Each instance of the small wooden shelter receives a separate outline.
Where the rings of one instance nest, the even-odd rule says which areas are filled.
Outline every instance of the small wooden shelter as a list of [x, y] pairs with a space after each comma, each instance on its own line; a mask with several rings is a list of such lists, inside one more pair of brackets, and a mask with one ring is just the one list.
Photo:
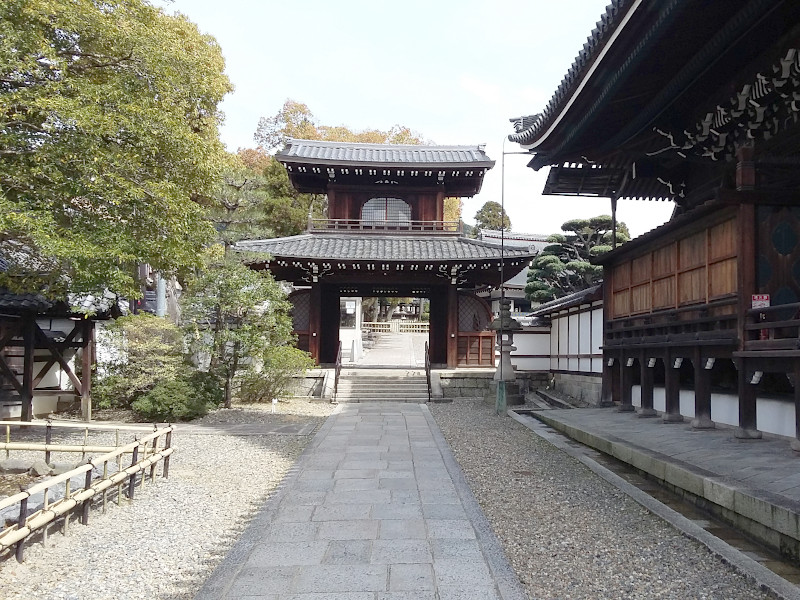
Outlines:
[[494, 164], [479, 146], [413, 146], [292, 140], [276, 157], [286, 168], [292, 185], [302, 193], [328, 194], [328, 218], [310, 220], [306, 233], [291, 237], [240, 242], [237, 250], [269, 254], [269, 260], [253, 263], [252, 267], [269, 269], [276, 279], [290, 282], [301, 289], [292, 294], [294, 327], [299, 347], [308, 350], [318, 363], [334, 363], [339, 339], [339, 298], [349, 296], [426, 297], [430, 299], [430, 361], [449, 366], [494, 366], [494, 333], [486, 328], [492, 320], [488, 304], [473, 292], [477, 286], [501, 284], [501, 272], [508, 278], [527, 267], [533, 255], [529, 249], [511, 248], [464, 237], [460, 222], [444, 220], [444, 198], [473, 196], [480, 190], [484, 175]]
[[543, 113], [514, 120], [516, 130], [509, 138], [532, 152], [531, 168], [551, 167], [544, 194], [611, 197], [613, 210], [619, 198], [675, 202], [672, 221], [608, 253], [598, 262], [604, 266], [604, 395], [630, 409], [633, 384], [641, 385], [641, 414], [652, 414], [653, 386], [664, 386], [666, 398], [665, 422], [680, 421], [680, 388], [694, 390], [694, 427], [712, 427], [711, 391], [726, 388], [738, 393], [738, 437], [759, 437], [757, 417], [761, 395], [794, 396], [796, 433], [800, 434], [800, 115], [800, 3], [789, 0], [613, 0]]
[[39, 402], [39, 412], [50, 412], [57, 409], [59, 401], [80, 398], [83, 417], [91, 419], [91, 374], [94, 361], [94, 333], [96, 321], [109, 318], [111, 310], [93, 311], [92, 316], [72, 310], [67, 302], [50, 300], [38, 294], [19, 294], [0, 289], [0, 410], [3, 418], [19, 418], [24, 421], [31, 420]]

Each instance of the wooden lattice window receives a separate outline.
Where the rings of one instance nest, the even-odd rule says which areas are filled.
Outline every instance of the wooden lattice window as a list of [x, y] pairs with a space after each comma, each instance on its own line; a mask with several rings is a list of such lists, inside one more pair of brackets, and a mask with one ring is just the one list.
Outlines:
[[402, 223], [409, 223], [411, 219], [411, 206], [403, 200], [398, 198], [388, 198], [380, 197], [378, 198], [372, 198], [363, 205], [362, 209], [361, 220], [369, 224]]

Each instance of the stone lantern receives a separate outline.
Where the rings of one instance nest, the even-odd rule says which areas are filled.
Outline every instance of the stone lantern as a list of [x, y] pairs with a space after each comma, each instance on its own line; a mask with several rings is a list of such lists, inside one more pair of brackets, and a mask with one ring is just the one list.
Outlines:
[[489, 329], [498, 332], [498, 341], [497, 348], [500, 352], [500, 360], [494, 378], [493, 387], [497, 394], [497, 407], [498, 413], [504, 413], [506, 405], [519, 405], [524, 403], [524, 396], [520, 391], [520, 386], [516, 380], [515, 369], [511, 361], [511, 354], [516, 348], [513, 344], [513, 331], [519, 331], [523, 328], [517, 321], [510, 316], [510, 310], [511, 300], [504, 297], [500, 301], [500, 309], [498, 317], [489, 325]]

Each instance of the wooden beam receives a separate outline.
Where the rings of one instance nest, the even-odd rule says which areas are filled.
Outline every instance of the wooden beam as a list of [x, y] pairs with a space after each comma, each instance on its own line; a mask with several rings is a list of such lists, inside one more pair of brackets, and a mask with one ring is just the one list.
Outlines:
[[80, 389], [82, 415], [85, 421], [91, 421], [92, 417], [91, 386], [91, 376], [93, 360], [94, 344], [94, 327], [92, 321], [86, 319], [81, 323], [83, 345], [81, 350], [82, 366], [81, 372], [82, 378]]
[[[51, 357], [48, 361], [42, 368], [34, 379], [34, 388], [38, 385], [51, 368], [56, 364], [57, 360], [55, 357]], [[78, 330], [77, 326], [74, 326], [73, 329], [64, 341], [55, 345], [63, 355], [63, 349], [67, 347], [74, 338]]]
[[82, 387], [81, 382], [74, 373], [69, 365], [62, 355], [58, 348], [51, 342], [36, 323], [35, 329], [35, 333], [39, 340], [43, 342], [45, 346], [51, 353], [51, 357], [55, 359], [68, 376], [75, 387], [76, 390], [80, 395]]
[[8, 365], [2, 355], [0, 355], [0, 371], [11, 384], [20, 396], [24, 396], [24, 390], [21, 384], [12, 370]]

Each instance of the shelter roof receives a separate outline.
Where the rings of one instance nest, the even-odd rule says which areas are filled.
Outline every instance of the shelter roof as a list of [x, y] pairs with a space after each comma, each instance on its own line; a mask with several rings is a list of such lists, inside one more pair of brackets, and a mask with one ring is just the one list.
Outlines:
[[298, 139], [290, 139], [284, 149], [276, 154], [276, 159], [285, 164], [297, 163], [304, 164], [366, 166], [373, 165], [383, 167], [397, 166], [402, 167], [481, 167], [490, 168], [495, 164], [486, 154], [483, 146], [398, 145], [334, 142]]
[[[457, 236], [394, 236], [383, 234], [366, 234], [360, 235], [328, 233], [308, 233], [290, 237], [238, 242], [236, 249], [240, 251], [266, 253], [276, 257], [288, 257], [339, 260], [357, 260], [376, 261], [385, 260], [413, 262], [484, 259], [501, 259], [501, 249], [499, 244]], [[506, 247], [502, 253], [505, 258], [531, 257], [536, 253], [526, 249]]]

